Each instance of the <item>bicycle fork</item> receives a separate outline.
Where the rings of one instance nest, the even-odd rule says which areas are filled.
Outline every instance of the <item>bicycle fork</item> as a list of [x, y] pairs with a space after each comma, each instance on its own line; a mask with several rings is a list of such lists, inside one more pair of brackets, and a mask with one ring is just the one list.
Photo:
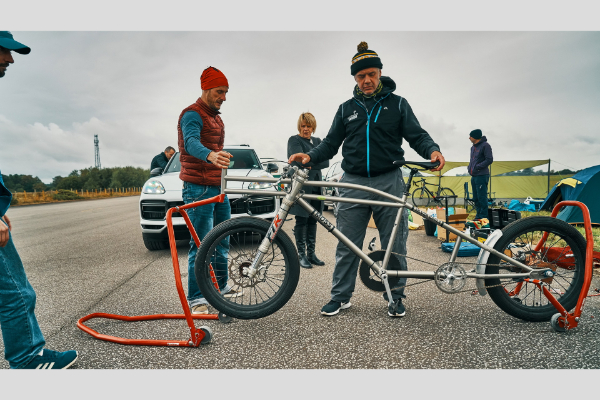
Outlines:
[[260, 266], [264, 256], [275, 239], [278, 232], [282, 227], [288, 215], [290, 210], [299, 194], [304, 183], [308, 178], [308, 172], [299, 169], [292, 179], [292, 187], [289, 193], [282, 200], [279, 211], [273, 220], [265, 237], [262, 241], [259, 247], [256, 255], [252, 263], [249, 267], [245, 267], [243, 273], [247, 275], [248, 278], [253, 279], [262, 267]]

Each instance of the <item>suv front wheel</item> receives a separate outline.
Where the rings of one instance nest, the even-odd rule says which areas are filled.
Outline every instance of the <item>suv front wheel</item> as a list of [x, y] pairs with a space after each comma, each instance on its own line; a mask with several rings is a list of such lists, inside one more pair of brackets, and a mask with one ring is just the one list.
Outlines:
[[160, 239], [156, 238], [156, 235], [153, 235], [142, 233], [144, 244], [147, 249], [151, 251], [168, 249], [169, 248], [169, 244], [168, 240]]

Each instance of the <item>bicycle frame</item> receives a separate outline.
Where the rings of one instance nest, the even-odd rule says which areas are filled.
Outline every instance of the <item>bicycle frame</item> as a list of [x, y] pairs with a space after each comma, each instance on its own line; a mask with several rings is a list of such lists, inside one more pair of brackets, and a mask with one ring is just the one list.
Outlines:
[[[490, 274], [475, 272], [466, 273], [467, 278], [483, 279], [498, 278], [523, 278], [540, 279], [553, 276], [554, 272], [550, 269], [534, 269], [494, 249], [486, 244], [482, 243], [441, 220], [429, 215], [425, 212], [407, 202], [413, 176], [419, 170], [411, 168], [411, 173], [406, 184], [402, 199], [379, 190], [360, 185], [340, 182], [331, 182], [309, 181], [307, 172], [303, 170], [298, 170], [291, 179], [286, 179], [227, 176], [227, 170], [223, 170], [221, 184], [222, 194], [267, 195], [284, 197], [281, 206], [266, 235], [251, 266], [245, 271], [251, 279], [255, 276], [264, 254], [282, 226], [292, 206], [297, 203], [321, 224], [328, 232], [332, 234], [368, 265], [381, 279], [391, 302], [392, 298], [388, 282], [388, 276], [404, 278], [427, 279], [435, 279], [435, 271], [410, 271], [386, 270], [393, 247], [388, 246], [381, 267], [352, 242], [318, 211], [305, 200], [323, 200], [390, 207], [398, 208], [390, 239], [391, 244], [395, 240], [402, 217], [402, 210], [406, 208], [452, 233], [457, 236], [456, 244], [448, 262], [455, 262], [461, 241], [464, 240], [527, 272], [522, 273]], [[352, 188], [376, 194], [389, 201], [376, 201], [350, 198], [305, 194], [300, 191], [304, 186]], [[262, 182], [292, 185], [289, 192], [275, 192], [260, 190], [238, 189], [227, 189], [225, 184], [229, 181], [248, 182]]]

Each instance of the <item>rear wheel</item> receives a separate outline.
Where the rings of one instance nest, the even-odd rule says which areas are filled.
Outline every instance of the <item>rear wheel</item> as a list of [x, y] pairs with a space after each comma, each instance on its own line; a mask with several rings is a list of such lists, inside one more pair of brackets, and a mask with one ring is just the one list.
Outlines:
[[[451, 189], [447, 188], [441, 188], [440, 192], [440, 196], [455, 196], [455, 194]], [[447, 200], [448, 207], [454, 207], [456, 203], [456, 197], [449, 197]], [[441, 200], [441, 203], [445, 205], [446, 204], [446, 200]]]
[[431, 201], [431, 197], [429, 193], [423, 188], [416, 188], [412, 193], [412, 204], [418, 207], [427, 207]]
[[[574, 228], [565, 222], [551, 217], [529, 217], [513, 222], [502, 230], [503, 235], [493, 248], [532, 268], [548, 268], [554, 271], [554, 276], [542, 280], [554, 298], [568, 311], [575, 307], [582, 288], [584, 277], [586, 243], [582, 235]], [[525, 281], [521, 278], [496, 279], [484, 280], [491, 298], [502, 310], [515, 317], [528, 321], [549, 321], [557, 311], [536, 284]], [[527, 272], [522, 269], [506, 262], [491, 253], [486, 268], [486, 273], [494, 274]], [[546, 241], [536, 250], [538, 244], [541, 240], [544, 233], [548, 234]]]
[[[298, 283], [300, 270], [297, 252], [294, 244], [286, 233], [280, 229], [263, 258], [254, 277], [250, 278], [247, 273], [247, 268], [251, 266], [263, 239], [270, 227], [270, 223], [262, 219], [250, 217], [241, 217], [226, 221], [213, 228], [200, 244], [195, 263], [195, 276], [200, 290], [210, 304], [225, 315], [240, 319], [256, 319], [270, 315], [284, 306], [293, 294]], [[220, 288], [228, 286], [234, 290], [230, 293], [221, 294], [212, 281], [211, 268], [214, 272], [214, 277]]]

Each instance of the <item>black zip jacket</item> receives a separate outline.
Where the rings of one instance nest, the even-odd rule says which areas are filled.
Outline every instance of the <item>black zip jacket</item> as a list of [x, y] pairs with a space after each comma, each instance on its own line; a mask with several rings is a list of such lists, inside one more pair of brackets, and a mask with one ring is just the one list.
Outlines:
[[406, 99], [392, 93], [397, 87], [391, 78], [382, 76], [380, 80], [384, 88], [373, 98], [365, 98], [354, 89], [354, 97], [340, 105], [328, 134], [320, 144], [308, 153], [312, 162], [317, 163], [334, 158], [342, 144], [342, 168], [345, 172], [367, 177], [376, 176], [398, 168], [392, 164], [397, 160], [404, 160], [402, 145], [404, 139], [423, 159], [430, 160], [432, 151], [440, 151], [439, 147], [421, 126]]

